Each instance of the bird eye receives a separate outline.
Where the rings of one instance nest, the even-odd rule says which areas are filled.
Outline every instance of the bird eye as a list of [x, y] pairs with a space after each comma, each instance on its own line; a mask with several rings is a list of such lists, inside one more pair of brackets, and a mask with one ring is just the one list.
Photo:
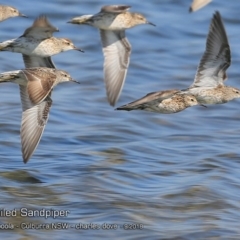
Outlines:
[[239, 91], [236, 91], [237, 94], [239, 94]]
[[191, 97], [191, 101], [194, 102], [194, 99], [192, 98]]

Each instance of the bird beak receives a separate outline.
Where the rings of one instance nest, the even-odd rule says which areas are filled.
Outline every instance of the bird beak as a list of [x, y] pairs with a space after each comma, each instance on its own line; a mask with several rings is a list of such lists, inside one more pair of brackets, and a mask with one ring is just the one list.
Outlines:
[[200, 104], [200, 106], [207, 108], [207, 106], [202, 104]]
[[156, 25], [150, 22], [147, 22], [147, 24], [151, 25], [156, 27]]
[[83, 52], [85, 51], [80, 48], [74, 47], [74, 51], [75, 50], [85, 53]]
[[27, 18], [29, 17], [24, 14], [20, 13], [19, 12], [19, 16]]
[[79, 84], [81, 83], [71, 78], [70, 81], [74, 82], [78, 84]]

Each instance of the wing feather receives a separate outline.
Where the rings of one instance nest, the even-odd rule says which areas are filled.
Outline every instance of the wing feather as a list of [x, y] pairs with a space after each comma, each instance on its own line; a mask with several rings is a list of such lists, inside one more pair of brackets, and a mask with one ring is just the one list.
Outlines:
[[191, 5], [189, 9], [189, 12], [197, 11], [198, 10], [206, 5], [212, 1], [213, 0], [193, 0]]
[[20, 92], [23, 112], [22, 115], [21, 134], [22, 152], [24, 163], [28, 163], [27, 162], [30, 158], [38, 145], [48, 120], [49, 115], [49, 111], [52, 104], [52, 101], [50, 97], [47, 97], [44, 101], [37, 105], [33, 104], [29, 98], [27, 88], [28, 87], [20, 85]]
[[227, 36], [221, 17], [220, 13], [216, 12], [213, 17], [210, 27], [206, 43], [206, 48], [202, 58], [198, 67], [194, 82], [190, 87], [215, 87], [219, 85], [224, 85], [223, 81], [227, 79], [226, 71], [231, 63], [231, 54]]
[[38, 104], [40, 103], [49, 95], [53, 88], [56, 84], [56, 75], [55, 75], [50, 72], [47, 73], [47, 78], [41, 78], [41, 75], [35, 74], [34, 69], [26, 69], [22, 71], [28, 81], [27, 86], [28, 96], [32, 103], [34, 104]]
[[127, 5], [105, 5], [107, 6], [103, 6], [101, 9], [101, 12], [105, 12], [116, 13], [120, 13], [125, 12], [131, 8], [131, 6]]
[[125, 80], [130, 60], [131, 46], [129, 42], [125, 36], [125, 31], [114, 31], [100, 30], [101, 37], [103, 49], [104, 59], [104, 79], [106, 87], [107, 95], [109, 103], [114, 106], [118, 99], [121, 93]]
[[171, 90], [167, 90], [163, 91], [155, 92], [150, 93], [143, 97], [137, 100], [122, 106], [117, 108], [117, 110], [125, 110], [129, 111], [139, 109], [144, 109], [148, 107], [149, 106], [156, 105], [154, 104], [160, 103], [164, 100], [170, 98], [177, 93], [180, 92], [179, 90], [175, 89]]
[[40, 15], [38, 18], [37, 17], [31, 27], [27, 28], [21, 37], [32, 37], [36, 39], [44, 39], [52, 37], [52, 33], [60, 31], [50, 23], [45, 15]]
[[23, 54], [22, 54], [24, 62], [26, 68], [39, 67], [45, 67], [52, 68], [56, 68], [54, 64], [51, 59], [51, 57], [47, 57], [43, 58], [44, 57], [31, 56]]

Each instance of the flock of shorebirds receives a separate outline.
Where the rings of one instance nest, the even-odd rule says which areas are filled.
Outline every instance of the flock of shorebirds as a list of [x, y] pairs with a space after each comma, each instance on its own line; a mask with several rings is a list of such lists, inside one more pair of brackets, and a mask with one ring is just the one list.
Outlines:
[[[72, 41], [66, 38], [57, 38], [53, 37], [53, 33], [59, 30], [51, 24], [45, 16], [41, 14], [34, 22], [31, 27], [27, 28], [21, 36], [15, 39], [8, 40], [0, 43], [0, 51], [8, 51], [21, 53], [26, 68], [22, 70], [18, 70], [6, 72], [0, 74], [0, 82], [13, 82], [19, 84], [22, 106], [21, 140], [23, 161], [26, 163], [29, 159], [38, 145], [48, 119], [50, 109], [52, 104], [51, 93], [53, 89], [58, 83], [69, 81], [79, 83], [72, 79], [70, 75], [65, 71], [57, 69], [50, 57], [63, 51], [74, 50], [82, 51], [73, 44]], [[211, 21], [206, 43], [206, 48], [197, 70], [196, 76], [191, 86], [183, 90], [174, 89], [150, 93], [140, 99], [117, 108], [117, 110], [143, 110], [167, 114], [179, 112], [187, 108], [195, 105], [216, 104], [221, 104], [240, 97], [240, 90], [233, 87], [225, 86], [224, 82], [227, 78], [226, 71], [231, 62], [231, 54], [228, 40], [222, 20], [219, 12], [215, 12]], [[125, 35], [125, 30], [141, 24], [146, 24], [155, 25], [147, 20], [142, 14], [129, 12], [130, 6], [124, 5], [109, 5], [101, 8], [100, 12], [94, 15], [85, 15], [71, 19], [68, 23], [77, 24], [86, 24], [98, 28], [100, 32], [104, 58], [104, 79], [108, 101], [114, 107], [121, 93], [125, 81], [130, 60], [131, 50], [131, 46]], [[27, 17], [15, 8], [7, 6], [0, 6], [0, 22], [8, 18], [18, 16]], [[189, 11], [194, 11], [211, 1], [208, 0], [194, 0]]]

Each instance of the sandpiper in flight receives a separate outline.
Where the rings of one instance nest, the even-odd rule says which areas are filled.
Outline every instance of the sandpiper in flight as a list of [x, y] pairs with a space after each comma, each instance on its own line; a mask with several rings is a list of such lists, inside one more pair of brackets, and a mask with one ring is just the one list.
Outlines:
[[142, 110], [160, 113], [167, 114], [176, 113], [181, 111], [189, 107], [194, 106], [199, 104], [195, 97], [193, 95], [189, 94], [180, 94], [180, 90], [176, 90], [172, 89], [174, 90], [168, 90], [157, 92], [150, 93], [143, 97], [133, 102], [127, 104], [120, 107], [116, 108], [116, 110], [124, 110], [128, 111], [135, 110]]
[[52, 104], [52, 100], [50, 96], [51, 91], [57, 84], [62, 82], [71, 81], [75, 82], [68, 73], [62, 70], [56, 70], [56, 69], [40, 67], [41, 68], [30, 68], [22, 70], [18, 70], [6, 72], [0, 74], [0, 82], [11, 82], [19, 84], [20, 88], [20, 92], [22, 105], [22, 114], [21, 133], [22, 153], [24, 164], [28, 161], [38, 145], [45, 127], [47, 123], [49, 115], [49, 111]]
[[142, 14], [129, 12], [127, 10], [131, 7], [126, 5], [108, 5], [103, 7], [102, 7], [100, 12], [94, 15], [85, 15], [71, 19], [68, 23], [77, 24], [85, 24], [93, 26], [100, 29], [101, 40], [103, 49], [104, 59], [104, 78], [107, 94], [108, 100], [110, 105], [114, 106], [118, 99], [121, 93], [125, 80], [130, 59], [131, 50], [131, 46], [128, 40], [125, 35], [125, 30], [141, 24], [150, 24], [156, 26], [147, 20]]
[[236, 98], [240, 98], [240, 89], [224, 85], [224, 82], [227, 78], [226, 70], [227, 70], [231, 63], [231, 54], [227, 36], [221, 17], [220, 13], [216, 12], [213, 16], [210, 26], [209, 32], [207, 38], [205, 51], [198, 67], [196, 75], [193, 83], [188, 89], [182, 92], [188, 93], [194, 95], [197, 99], [199, 103], [204, 104], [222, 104], [232, 100]]
[[52, 61], [50, 57], [61, 52], [70, 50], [74, 50], [83, 51], [76, 47], [72, 42], [72, 41], [66, 38], [58, 38], [52, 37], [53, 32], [59, 32], [58, 28], [55, 27], [50, 24], [45, 15], [40, 15], [34, 22], [32, 26], [26, 29], [23, 35], [18, 38], [5, 41], [0, 43], [0, 51], [6, 51], [22, 53], [25, 65], [26, 68], [33, 67], [44, 67], [55, 68], [53, 61]]

